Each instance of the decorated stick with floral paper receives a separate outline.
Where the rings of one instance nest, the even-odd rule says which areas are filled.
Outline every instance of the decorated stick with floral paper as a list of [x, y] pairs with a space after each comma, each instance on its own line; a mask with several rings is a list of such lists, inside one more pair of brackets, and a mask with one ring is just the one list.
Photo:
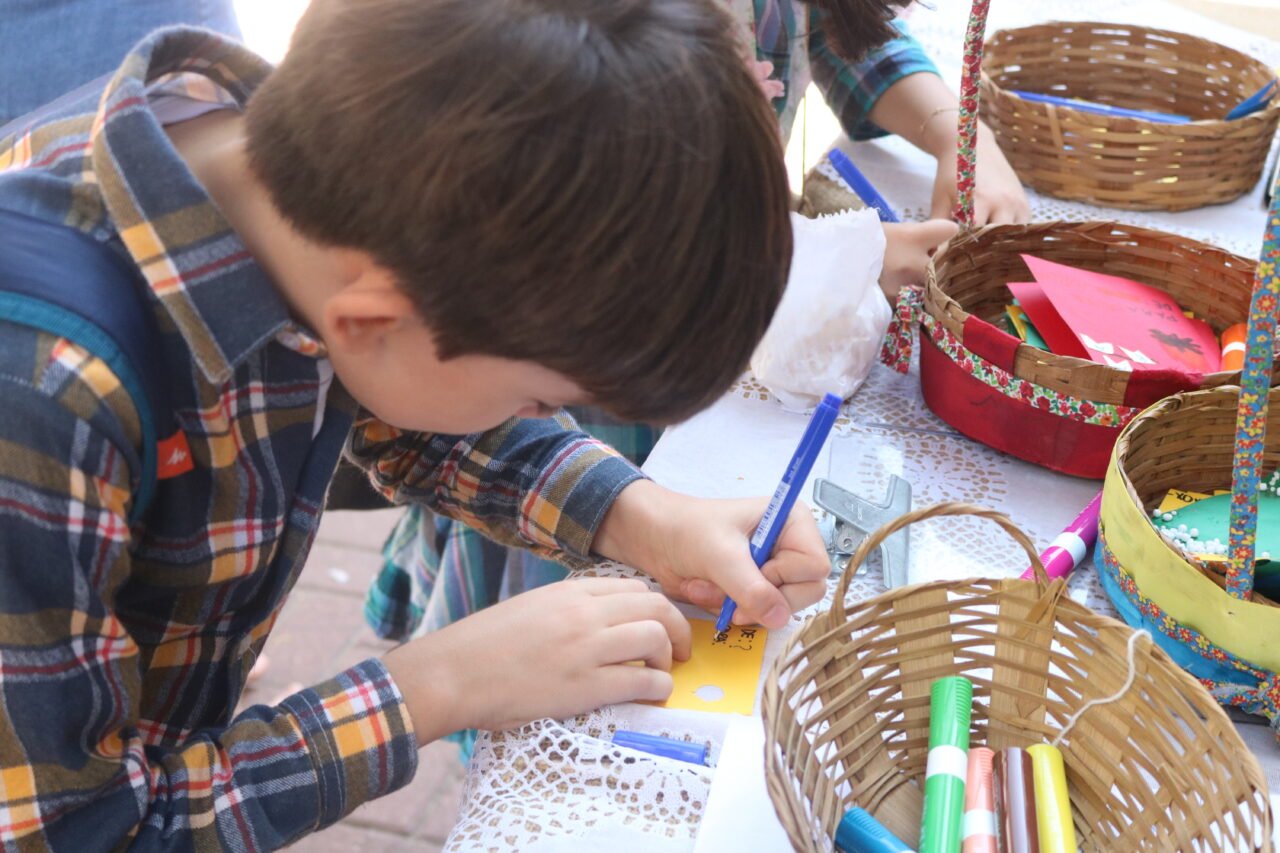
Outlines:
[[1271, 373], [1273, 362], [1277, 307], [1280, 303], [1280, 281], [1276, 267], [1280, 254], [1280, 195], [1269, 211], [1261, 256], [1256, 272], [1248, 322], [1247, 345], [1238, 402], [1229, 533], [1230, 562], [1227, 577], [1227, 592], [1236, 598], [1251, 597], [1257, 520], [1257, 496], [1262, 467]]
[[957, 158], [957, 198], [953, 218], [965, 230], [972, 228], [974, 223], [974, 190], [976, 175], [976, 150], [978, 126], [980, 72], [984, 48], [985, 33], [990, 0], [974, 0], [965, 39], [959, 106], [959, 142]]

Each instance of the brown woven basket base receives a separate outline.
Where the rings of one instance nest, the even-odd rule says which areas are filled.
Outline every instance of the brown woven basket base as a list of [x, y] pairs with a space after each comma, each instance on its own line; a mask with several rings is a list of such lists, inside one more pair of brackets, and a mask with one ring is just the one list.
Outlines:
[[[1050, 741], [1078, 708], [1118, 692], [1129, 674], [1126, 656], [1131, 629], [1063, 597], [1064, 584], [1013, 580], [956, 581], [901, 588], [844, 608], [849, 577], [885, 536], [906, 525], [935, 516], [973, 514], [996, 521], [1017, 539], [1038, 567], [1034, 547], [1003, 514], [954, 502], [916, 510], [867, 538], [842, 579], [832, 611], [813, 617], [792, 639], [767, 676], [763, 706], [769, 793], [796, 850], [828, 850], [838, 822], [850, 806], [863, 806], [909, 845], [917, 843], [928, 745], [930, 686], [937, 678], [964, 674], [975, 686], [971, 744], [1001, 748]], [[1120, 699], [1085, 711], [1063, 744], [1075, 826], [1082, 847], [1095, 851], [1271, 850], [1271, 818], [1264, 774], [1221, 709], [1201, 686], [1147, 639], [1138, 639], [1134, 683]]]

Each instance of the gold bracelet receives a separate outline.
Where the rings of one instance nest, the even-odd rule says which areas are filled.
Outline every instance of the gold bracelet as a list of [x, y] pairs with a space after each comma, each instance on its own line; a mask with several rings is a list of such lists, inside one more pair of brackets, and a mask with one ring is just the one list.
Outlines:
[[917, 137], [922, 137], [928, 124], [938, 115], [945, 112], [959, 112], [959, 107], [955, 106], [943, 106], [935, 109], [922, 122], [917, 132]]

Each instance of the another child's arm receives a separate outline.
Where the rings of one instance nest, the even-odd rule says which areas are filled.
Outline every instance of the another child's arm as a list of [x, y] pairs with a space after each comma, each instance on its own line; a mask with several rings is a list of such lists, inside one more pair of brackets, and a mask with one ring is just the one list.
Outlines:
[[[902, 78], [883, 92], [868, 116], [875, 124], [901, 136], [936, 158], [937, 168], [933, 192], [931, 216], [942, 218], [950, 217], [956, 200], [958, 129], [957, 97], [936, 74], [921, 73]], [[977, 178], [974, 197], [975, 223], [980, 224], [993, 223], [1026, 222], [1030, 219], [1029, 202], [1018, 178], [985, 123], [979, 122], [977, 146]]]
[[[949, 218], [956, 196], [957, 96], [945, 86], [935, 66], [904, 27], [902, 36], [876, 49], [855, 65], [836, 55], [822, 32], [822, 11], [813, 8], [810, 14], [810, 59], [814, 79], [851, 139], [870, 139], [888, 132], [899, 135], [937, 159], [931, 216]], [[990, 222], [1026, 222], [1031, 216], [1028, 202], [1019, 180], [986, 126], [981, 125], [978, 142], [978, 177], [975, 196], [975, 215], [978, 225]]]
[[886, 243], [884, 260], [879, 281], [882, 290], [891, 303], [895, 302], [901, 287], [923, 283], [930, 258], [934, 250], [958, 231], [958, 226], [948, 219], [932, 219], [925, 222], [883, 223]]

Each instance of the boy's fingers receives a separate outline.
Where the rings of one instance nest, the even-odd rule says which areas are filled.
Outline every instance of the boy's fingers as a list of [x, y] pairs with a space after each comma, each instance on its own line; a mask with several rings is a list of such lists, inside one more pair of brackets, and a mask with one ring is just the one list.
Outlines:
[[691, 645], [691, 630], [687, 620], [669, 600], [656, 592], [624, 593], [608, 597], [601, 602], [607, 626], [621, 626], [631, 623], [653, 622], [662, 626], [666, 632], [669, 644], [677, 659], [684, 660], [688, 658]]
[[663, 623], [651, 620], [629, 622], [608, 628], [599, 636], [598, 647], [599, 661], [604, 664], [617, 664], [643, 660], [646, 666], [665, 671], [670, 671], [673, 658], [672, 642]]
[[750, 559], [746, 558], [727, 565], [720, 584], [727, 595], [733, 598], [737, 605], [734, 624], [759, 623], [771, 629], [781, 628], [789, 621], [791, 611], [786, 599], [778, 588], [766, 578]]
[[669, 697], [674, 685], [671, 675], [664, 670], [621, 664], [615, 664], [600, 668], [596, 673], [597, 683], [600, 689], [599, 697], [601, 704], [617, 704], [623, 702], [643, 700], [648, 701], [663, 701]]
[[830, 561], [824, 551], [817, 566], [812, 555], [791, 551], [783, 551], [776, 554], [766, 565], [764, 571], [766, 578], [777, 585], [789, 604], [792, 613], [821, 600], [826, 590], [826, 580], [830, 570]]
[[[803, 501], [797, 501], [785, 524], [779, 540], [779, 551], [784, 550], [798, 551], [816, 556], [826, 556], [826, 544], [807, 504]], [[792, 578], [783, 576], [783, 581], [800, 580], [806, 578]], [[828, 566], [820, 571], [829, 572]]]

